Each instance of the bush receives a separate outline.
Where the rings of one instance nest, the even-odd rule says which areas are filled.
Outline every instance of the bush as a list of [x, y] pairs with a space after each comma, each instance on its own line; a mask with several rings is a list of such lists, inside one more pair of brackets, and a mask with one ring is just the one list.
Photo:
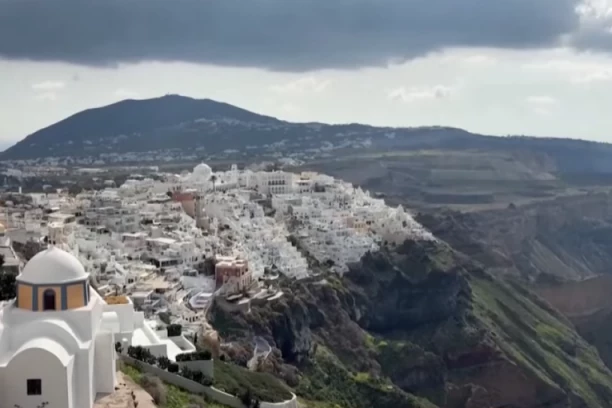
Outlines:
[[212, 386], [213, 382], [211, 378], [205, 376], [201, 371], [197, 370], [192, 370], [187, 367], [181, 367], [179, 375], [190, 380], [198, 383], [205, 386]]
[[157, 364], [159, 367], [160, 368], [166, 370], [168, 369], [171, 363], [171, 362], [167, 357], [163, 356], [162, 356], [157, 359]]
[[195, 361], [207, 361], [212, 359], [212, 353], [208, 350], [203, 350], [190, 353], [184, 353], [176, 355], [176, 362]]
[[167, 333], [168, 337], [176, 337], [181, 335], [182, 333], [182, 326], [178, 324], [170, 324], [167, 328]]
[[241, 394], [239, 398], [246, 408], [259, 408], [260, 406], [260, 401], [255, 397], [250, 389], [247, 389], [246, 391]]
[[184, 366], [180, 368], [180, 375], [186, 378], [191, 379], [193, 378], [193, 375], [194, 371], [189, 368], [185, 366]]
[[157, 365], [157, 358], [151, 354], [149, 350], [140, 346], [129, 346], [128, 348], [127, 355], [135, 359], [151, 365]]
[[167, 370], [171, 373], [178, 373], [179, 371], [179, 365], [175, 363], [170, 363]]
[[144, 374], [139, 381], [140, 385], [146, 392], [150, 394], [154, 401], [158, 405], [165, 405], [167, 398], [167, 391], [162, 381], [157, 377], [153, 376], [149, 374]]

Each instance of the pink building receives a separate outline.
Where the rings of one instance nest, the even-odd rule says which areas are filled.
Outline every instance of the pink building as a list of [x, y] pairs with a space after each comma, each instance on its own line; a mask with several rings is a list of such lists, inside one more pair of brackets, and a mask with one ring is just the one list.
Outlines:
[[217, 257], [215, 267], [215, 277], [217, 289], [225, 284], [225, 293], [235, 293], [247, 290], [253, 285], [253, 279], [246, 260], [235, 258], [237, 257]]

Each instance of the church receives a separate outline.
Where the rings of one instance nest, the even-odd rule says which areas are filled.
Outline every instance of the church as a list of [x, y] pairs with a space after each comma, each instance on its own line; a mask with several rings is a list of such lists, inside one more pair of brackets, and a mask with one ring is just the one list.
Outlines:
[[115, 341], [123, 342], [130, 337], [134, 325], [123, 323], [134, 315], [133, 305], [107, 305], [104, 299], [89, 285], [89, 276], [77, 258], [57, 247], [51, 246], [32, 258], [17, 277], [17, 298], [3, 305], [0, 310], [0, 408], [31, 408], [43, 405], [49, 408], [91, 408], [98, 394], [113, 393], [116, 381], [115, 354]]

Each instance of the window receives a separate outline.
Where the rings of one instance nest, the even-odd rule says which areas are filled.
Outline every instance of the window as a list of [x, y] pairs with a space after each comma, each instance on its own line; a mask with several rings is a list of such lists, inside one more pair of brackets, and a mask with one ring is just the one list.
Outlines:
[[28, 379], [27, 382], [27, 395], [40, 395], [42, 394], [42, 390], [41, 379]]
[[52, 289], [48, 289], [44, 291], [43, 296], [43, 309], [44, 311], [51, 310], [55, 310], [56, 308], [56, 300], [55, 291]]

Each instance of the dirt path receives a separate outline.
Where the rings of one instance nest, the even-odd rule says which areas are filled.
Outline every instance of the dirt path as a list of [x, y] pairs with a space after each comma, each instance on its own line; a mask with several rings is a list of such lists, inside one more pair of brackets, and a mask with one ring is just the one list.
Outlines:
[[134, 402], [131, 394], [134, 393], [135, 399], [138, 403], [138, 408], [157, 408], [151, 396], [139, 386], [121, 372], [117, 372], [117, 383], [114, 394], [99, 397], [94, 404], [94, 408], [134, 408]]

